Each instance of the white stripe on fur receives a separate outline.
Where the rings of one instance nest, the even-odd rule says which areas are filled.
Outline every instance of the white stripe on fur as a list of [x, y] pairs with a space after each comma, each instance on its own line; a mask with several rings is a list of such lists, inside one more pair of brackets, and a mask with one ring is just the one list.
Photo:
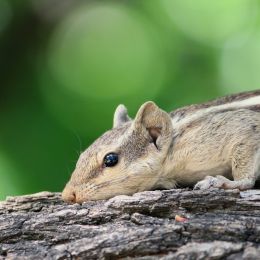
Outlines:
[[209, 113], [216, 112], [221, 110], [238, 108], [243, 108], [252, 106], [256, 105], [260, 105], [260, 95], [257, 96], [248, 98], [240, 101], [236, 101], [229, 103], [200, 109], [196, 111], [192, 114], [187, 116], [180, 120], [178, 119], [180, 118], [173, 117], [172, 121], [174, 128], [177, 128], [182, 127], [186, 124], [198, 119], [203, 116]]

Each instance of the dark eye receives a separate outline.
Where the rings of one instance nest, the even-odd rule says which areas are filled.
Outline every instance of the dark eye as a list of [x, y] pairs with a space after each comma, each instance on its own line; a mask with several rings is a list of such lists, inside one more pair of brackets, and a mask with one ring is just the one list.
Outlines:
[[111, 167], [115, 166], [118, 162], [118, 154], [114, 153], [111, 153], [107, 154], [104, 158], [104, 166], [107, 167]]

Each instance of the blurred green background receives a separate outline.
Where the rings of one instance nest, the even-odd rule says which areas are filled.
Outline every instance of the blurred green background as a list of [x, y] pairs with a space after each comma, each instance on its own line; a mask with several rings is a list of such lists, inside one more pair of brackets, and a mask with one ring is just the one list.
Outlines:
[[119, 103], [126, 104], [132, 118], [141, 104], [148, 100], [153, 100], [164, 109], [168, 111], [187, 104], [205, 101], [224, 94], [260, 88], [260, 0], [220, 0], [216, 1], [202, 0], [128, 0], [121, 1], [37, 0], [0, 0], [0, 85], [1, 89], [0, 102], [0, 200], [7, 195], [24, 194], [43, 190], [60, 191], [68, 180], [79, 154], [104, 131], [111, 128], [113, 112]]

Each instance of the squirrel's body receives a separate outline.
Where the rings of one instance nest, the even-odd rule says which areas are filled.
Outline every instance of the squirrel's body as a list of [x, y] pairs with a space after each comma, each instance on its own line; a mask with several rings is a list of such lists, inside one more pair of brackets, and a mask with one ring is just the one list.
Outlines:
[[138, 191], [160, 188], [173, 188], [177, 186], [191, 186], [195, 184], [195, 189], [206, 189], [212, 187], [231, 189], [237, 188], [241, 190], [252, 188], [260, 174], [260, 91], [253, 91], [225, 97], [200, 105], [193, 105], [178, 109], [168, 114], [160, 109], [152, 102], [145, 103], [139, 110], [134, 120], [130, 119], [124, 106], [120, 105], [117, 109], [114, 116], [114, 128], [103, 135], [81, 155], [70, 181], [66, 186], [63, 192], [63, 200], [80, 202], [88, 200], [106, 199], [121, 194], [126, 194], [130, 195]]
[[[260, 91], [254, 91], [256, 92], [244, 93], [223, 98], [205, 104], [186, 107], [175, 111], [171, 113], [172, 122], [175, 134], [174, 141], [174, 150], [168, 154], [167, 168], [171, 168], [169, 176], [172, 176], [177, 183], [181, 185], [193, 185], [207, 176], [221, 175], [232, 179], [235, 172], [236, 157], [245, 150], [241, 163], [245, 163], [256, 156], [260, 156]], [[235, 188], [247, 189], [247, 187], [238, 187]], [[253, 168], [247, 165], [245, 168]], [[244, 176], [236, 176], [240, 179]], [[260, 171], [255, 174], [259, 175]], [[240, 171], [238, 175], [243, 173]], [[252, 154], [249, 153], [252, 149]]]

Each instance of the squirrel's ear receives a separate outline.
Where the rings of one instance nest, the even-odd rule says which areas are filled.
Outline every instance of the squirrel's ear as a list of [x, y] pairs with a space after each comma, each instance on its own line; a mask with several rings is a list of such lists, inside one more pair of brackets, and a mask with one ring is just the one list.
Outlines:
[[172, 124], [171, 119], [168, 113], [167, 113], [158, 107], [154, 102], [150, 101], [148, 101], [142, 105], [136, 115], [135, 120], [133, 125], [135, 129], [139, 129], [142, 128], [147, 130], [157, 148], [159, 148], [163, 144], [165, 140], [171, 137], [172, 131]]
[[114, 128], [118, 127], [131, 120], [132, 119], [128, 116], [126, 107], [124, 105], [120, 104], [116, 109], [114, 113], [113, 125], [113, 129]]

